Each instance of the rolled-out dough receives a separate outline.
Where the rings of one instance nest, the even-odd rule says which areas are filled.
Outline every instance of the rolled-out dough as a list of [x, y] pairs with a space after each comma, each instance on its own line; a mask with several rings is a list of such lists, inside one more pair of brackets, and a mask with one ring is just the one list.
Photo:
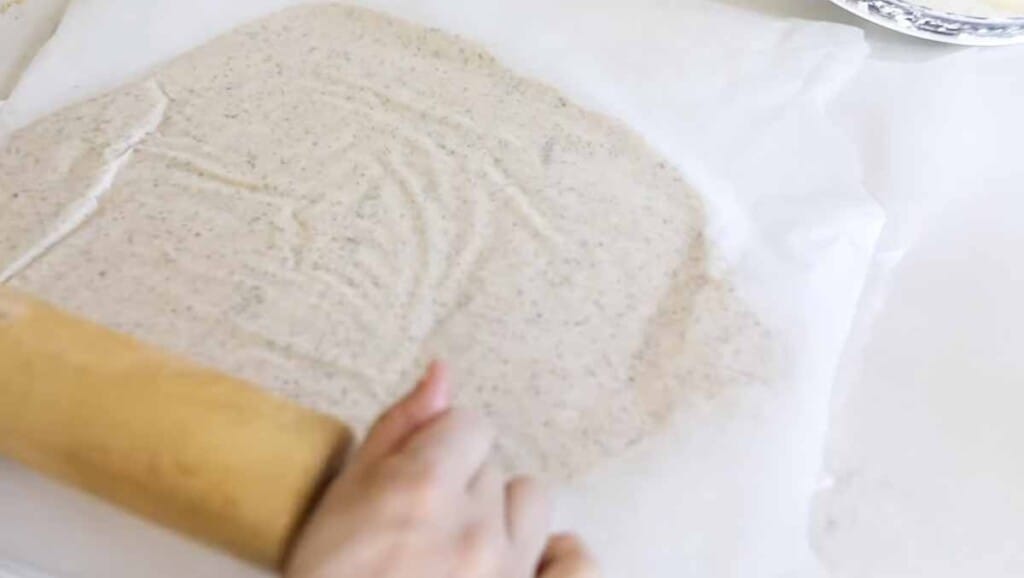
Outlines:
[[361, 9], [322, 5], [287, 10], [222, 37], [159, 70], [137, 84], [58, 113], [14, 134], [0, 158], [0, 278], [83, 314], [363, 425], [408, 385], [429, 357], [451, 361], [461, 402], [485, 410], [501, 428], [501, 452], [517, 467], [572, 476], [646, 438], [670, 415], [691, 410], [725, 390], [764, 382], [773, 360], [770, 338], [725, 281], [709, 275], [703, 207], [693, 192], [643, 141], [618, 123], [575, 106], [550, 88], [516, 76], [470, 42]]

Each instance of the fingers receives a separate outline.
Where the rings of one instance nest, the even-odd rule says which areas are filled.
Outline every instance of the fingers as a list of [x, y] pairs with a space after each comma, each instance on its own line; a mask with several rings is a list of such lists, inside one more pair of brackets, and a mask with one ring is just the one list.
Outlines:
[[505, 480], [503, 472], [493, 461], [489, 461], [481, 468], [470, 482], [469, 493], [478, 503], [485, 504], [487, 508], [496, 510], [494, 516], [504, 518], [505, 490]]
[[425, 374], [412, 391], [386, 411], [377, 421], [371, 429], [361, 449], [354, 459], [356, 463], [363, 465], [377, 462], [384, 457], [397, 451], [406, 440], [418, 429], [445, 411], [450, 405], [451, 390], [445, 365], [439, 362], [433, 362]]
[[506, 520], [506, 529], [510, 540], [521, 548], [522, 553], [531, 555], [535, 554], [538, 561], [548, 535], [551, 520], [551, 500], [545, 487], [535, 479], [527, 477], [518, 477], [509, 481], [505, 488]]
[[481, 417], [474, 413], [452, 408], [436, 418], [413, 434], [409, 439], [401, 451], [401, 455], [413, 461], [429, 466], [445, 483], [458, 488], [466, 489], [488, 458], [493, 446], [495, 434], [491, 426]]
[[505, 527], [505, 477], [503, 471], [490, 459], [478, 472], [470, 483], [468, 494], [477, 516], [477, 523], [487, 531], [497, 541], [504, 543]]
[[546, 488], [537, 480], [527, 477], [517, 477], [508, 482], [505, 488], [505, 519], [507, 536], [517, 557], [530, 571], [529, 575], [533, 576], [535, 570], [540, 562], [550, 529], [551, 519], [551, 499]]
[[570, 534], [559, 534], [551, 538], [544, 553], [539, 572], [537, 578], [599, 578], [600, 574], [595, 561], [577, 537]]

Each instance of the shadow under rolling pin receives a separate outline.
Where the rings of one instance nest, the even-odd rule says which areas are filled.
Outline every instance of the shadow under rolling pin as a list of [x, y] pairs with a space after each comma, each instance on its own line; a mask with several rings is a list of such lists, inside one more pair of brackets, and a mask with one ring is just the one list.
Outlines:
[[0, 285], [0, 453], [155, 521], [265, 567], [281, 568], [292, 542], [325, 483], [339, 465], [351, 441], [350, 429], [337, 420], [274, 396], [250, 384], [194, 364]]

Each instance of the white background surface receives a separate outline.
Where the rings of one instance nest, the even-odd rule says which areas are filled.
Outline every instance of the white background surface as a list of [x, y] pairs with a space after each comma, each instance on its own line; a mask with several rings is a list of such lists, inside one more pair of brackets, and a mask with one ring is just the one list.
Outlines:
[[[716, 206], [720, 256], [774, 326], [789, 328], [787, 342], [801, 346], [788, 361], [795, 393], [759, 404], [768, 417], [722, 430], [681, 423], [671, 434], [569, 490], [565, 517], [584, 526], [617, 576], [813, 576], [808, 544], [834, 576], [1018, 576], [1024, 574], [1024, 459], [1020, 458], [1024, 429], [1015, 418], [1024, 399], [1021, 326], [1020, 214], [1024, 173], [1019, 135], [1024, 134], [1024, 49], [958, 50], [909, 41], [869, 28], [866, 41], [858, 28], [789, 20], [792, 16], [853, 21], [823, 2], [751, 3], [740, 7], [708, 2], [477, 3], [437, 10], [428, 2], [379, 2], [395, 12], [481, 40], [510, 66], [553, 83], [584, 104], [624, 118], [667, 155]], [[76, 25], [62, 28], [62, 41], [46, 47], [0, 114], [0, 125], [16, 126], [74, 100], [111, 87], [277, 2], [215, 3], [78, 1], [72, 5]], [[4, 465], [0, 477], [0, 553], [67, 576], [229, 576], [248, 572], [228, 559], [206, 553]], [[824, 468], [819, 460], [831, 420], [831, 446]], [[886, 222], [880, 238], [881, 216], [873, 198], [885, 208]], [[840, 349], [849, 338], [837, 380]], [[820, 489], [812, 514], [808, 496]], [[829, 393], [837, 382], [829, 421]], [[716, 469], [715, 455], [730, 463]]]
[[[15, 3], [7, 6], [5, 12], [0, 12], [0, 100], [4, 99], [16, 85], [21, 72], [29, 63], [37, 51], [54, 30], [59, 22], [68, 0], [38, 0], [31, 2]], [[4, 9], [6, 2], [0, 2], [0, 10]]]
[[1024, 576], [1024, 425], [1019, 416], [1024, 403], [1024, 302], [1024, 226], [1024, 167], [1020, 137], [1024, 128], [1024, 48], [938, 51], [934, 58], [911, 58], [870, 63], [836, 103], [836, 116], [859, 146], [867, 186], [885, 206], [888, 218], [876, 255], [876, 264], [837, 386], [829, 464], [832, 486], [822, 495], [818, 513], [817, 551], [840, 576], [888, 576], [911, 577], [974, 576]]

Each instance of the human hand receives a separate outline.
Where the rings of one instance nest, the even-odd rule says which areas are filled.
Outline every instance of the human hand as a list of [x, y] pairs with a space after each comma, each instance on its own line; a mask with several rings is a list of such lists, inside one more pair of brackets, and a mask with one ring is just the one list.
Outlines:
[[520, 477], [507, 480], [492, 460], [494, 431], [479, 415], [450, 407], [450, 387], [444, 367], [434, 363], [415, 389], [381, 416], [343, 474], [331, 484], [297, 544], [285, 575], [291, 578], [598, 578], [596, 568], [575, 537], [558, 536], [548, 541], [551, 505], [546, 492], [534, 479]]
[[547, 545], [538, 570], [537, 578], [601, 578], [601, 574], [596, 563], [579, 538], [571, 534], [559, 534], [550, 538]]

